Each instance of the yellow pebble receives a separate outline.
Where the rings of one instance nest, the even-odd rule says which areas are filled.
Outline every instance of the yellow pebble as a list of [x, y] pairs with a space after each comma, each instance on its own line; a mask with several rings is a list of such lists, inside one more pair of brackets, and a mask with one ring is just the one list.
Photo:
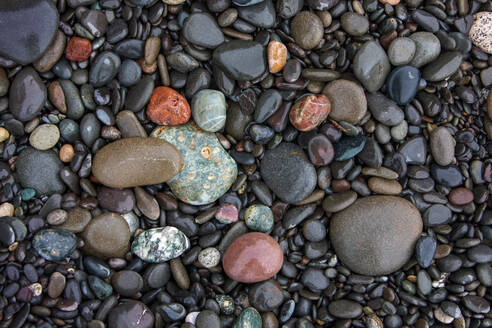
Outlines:
[[14, 206], [10, 203], [6, 202], [0, 205], [0, 217], [7, 216], [13, 216], [14, 214]]
[[6, 129], [2, 127], [0, 127], [0, 142], [2, 142], [8, 139], [10, 135], [7, 129]]

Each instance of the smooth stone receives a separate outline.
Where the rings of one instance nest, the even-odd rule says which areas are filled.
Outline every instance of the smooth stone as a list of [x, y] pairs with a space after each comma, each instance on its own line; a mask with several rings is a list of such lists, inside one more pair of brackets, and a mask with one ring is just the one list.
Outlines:
[[237, 140], [242, 140], [245, 134], [246, 128], [251, 121], [253, 116], [245, 114], [241, 108], [238, 103], [232, 102], [228, 108], [227, 113], [225, 128], [225, 132], [233, 137]]
[[111, 269], [110, 268], [106, 263], [106, 262], [101, 259], [91, 256], [87, 256], [83, 258], [84, 269], [90, 274], [97, 276], [102, 279], [105, 279], [109, 277], [111, 273]]
[[128, 270], [123, 270], [114, 274], [111, 278], [111, 282], [114, 290], [124, 297], [132, 297], [141, 291], [144, 285], [143, 279], [141, 275], [134, 271]]
[[353, 12], [345, 12], [341, 17], [340, 22], [342, 27], [349, 35], [354, 36], [361, 36], [367, 33], [369, 29], [369, 21], [366, 17]]
[[[381, 168], [384, 156], [381, 148], [377, 141], [372, 137], [368, 137], [370, 138], [366, 138], [366, 142], [362, 151], [356, 157], [362, 160], [365, 165], [371, 168]], [[387, 178], [383, 176], [382, 178]]]
[[91, 9], [84, 12], [80, 18], [80, 24], [91, 34], [96, 38], [101, 37], [107, 32], [108, 22], [104, 13], [100, 10]]
[[353, 63], [353, 68], [354, 74], [369, 92], [374, 92], [380, 89], [384, 83], [388, 74], [389, 74], [391, 67], [385, 51], [376, 41], [368, 41], [360, 48], [355, 57]]
[[63, 168], [63, 164], [60, 160], [56, 153], [50, 150], [43, 151], [28, 147], [21, 152], [16, 162], [16, 172], [17, 172], [20, 184], [25, 188], [31, 188], [35, 190], [38, 195], [50, 195], [56, 193], [63, 193], [65, 190], [65, 186], [59, 175], [60, 170]]
[[47, 0], [19, 0], [15, 1], [2, 1], [0, 5], [0, 56], [10, 59], [21, 65], [26, 65], [40, 58], [46, 51], [50, 45], [54, 37], [57, 30], [59, 19], [58, 11], [53, 1]]
[[187, 73], [192, 71], [199, 67], [199, 62], [193, 57], [183, 52], [179, 51], [166, 56], [167, 64], [172, 68], [179, 72], [183, 73]]
[[328, 311], [334, 316], [338, 318], [347, 319], [354, 319], [358, 317], [362, 314], [362, 306], [358, 303], [350, 300], [344, 299], [340, 299], [331, 302], [328, 307]]
[[265, 0], [232, 0], [232, 2], [234, 5], [241, 6], [250, 6], [255, 4], [260, 3]]
[[240, 18], [251, 24], [260, 28], [271, 28], [275, 23], [276, 14], [275, 11], [275, 7], [271, 0], [265, 0], [261, 2], [253, 5], [248, 6], [244, 6], [237, 8], [238, 12]]
[[67, 219], [64, 223], [59, 226], [59, 228], [75, 233], [79, 233], [83, 231], [91, 219], [92, 218], [91, 213], [87, 210], [79, 207], [75, 207], [75, 208], [69, 211]]
[[120, 111], [116, 117], [116, 124], [121, 133], [122, 138], [141, 137], [147, 137], [147, 133], [138, 119], [134, 113], [125, 109], [124, 111]]
[[144, 279], [147, 286], [153, 289], [161, 288], [166, 285], [169, 280], [171, 276], [170, 268], [168, 263], [160, 263], [151, 265], [145, 270], [144, 275]]
[[108, 328], [153, 328], [155, 319], [154, 314], [144, 303], [135, 300], [123, 299], [120, 303], [111, 309], [108, 316]]
[[417, 23], [420, 26], [425, 30], [429, 32], [436, 33], [439, 29], [440, 26], [437, 18], [427, 11], [422, 10], [420, 9], [416, 9], [412, 14], [412, 18], [416, 24]]
[[278, 0], [276, 5], [277, 13], [281, 18], [288, 19], [294, 17], [297, 13], [301, 11], [304, 4], [304, 0]]
[[223, 44], [214, 50], [213, 57], [213, 64], [218, 67], [235, 80], [242, 81], [253, 80], [261, 76], [267, 68], [266, 58], [264, 52], [264, 48], [259, 42], [244, 40], [234, 40]]
[[224, 42], [224, 36], [217, 23], [214, 17], [207, 13], [197, 12], [190, 15], [185, 21], [183, 28], [183, 34], [186, 39], [190, 42], [197, 45], [208, 48], [214, 48], [218, 46]]
[[357, 125], [367, 112], [367, 100], [363, 88], [356, 83], [348, 80], [340, 79], [328, 83], [323, 90], [323, 92], [329, 99], [331, 103], [331, 110], [329, 114], [329, 117], [339, 122], [344, 121]]
[[256, 309], [252, 307], [246, 307], [241, 313], [234, 323], [233, 328], [262, 328], [262, 319], [260, 315]]
[[35, 234], [32, 241], [32, 246], [40, 256], [49, 261], [60, 261], [70, 256], [75, 249], [77, 244], [77, 237], [72, 233], [66, 230], [55, 228], [51, 229], [44, 229]]
[[80, 133], [82, 141], [88, 146], [91, 147], [100, 135], [101, 127], [101, 123], [93, 113], [89, 113], [83, 117], [80, 123]]
[[65, 49], [66, 43], [66, 37], [64, 33], [58, 30], [55, 34], [54, 38], [50, 45], [40, 58], [33, 63], [34, 68], [39, 72], [46, 72], [50, 70], [62, 56]]
[[463, 176], [459, 168], [455, 165], [441, 166], [434, 164], [431, 167], [431, 176], [437, 183], [447, 187], [453, 188], [459, 186], [463, 183]]
[[125, 104], [125, 108], [133, 112], [137, 112], [143, 109], [144, 107], [149, 101], [152, 95], [154, 88], [154, 80], [149, 76], [145, 76], [134, 85], [129, 88], [126, 98]]
[[334, 155], [334, 150], [333, 146], [331, 142], [327, 136], [323, 134], [319, 134], [310, 139], [308, 146], [308, 152], [309, 158], [312, 163], [317, 166], [322, 166], [330, 164], [332, 162]]
[[58, 141], [60, 137], [60, 133], [58, 127], [54, 124], [42, 124], [37, 127], [31, 134], [29, 139], [30, 145], [39, 150], [47, 150], [55, 146]]
[[388, 274], [401, 268], [411, 257], [416, 243], [422, 231], [422, 221], [419, 211], [409, 202], [402, 198], [391, 196], [369, 196], [358, 200], [346, 209], [332, 216], [330, 226], [330, 238], [338, 258], [352, 270], [360, 274], [369, 275], [379, 275]]
[[424, 225], [432, 227], [441, 225], [449, 223], [452, 217], [452, 213], [450, 209], [444, 205], [440, 204], [434, 204], [425, 210], [423, 214], [423, 221]]
[[295, 103], [291, 108], [289, 114], [289, 119], [292, 125], [299, 131], [309, 131], [314, 129], [326, 120], [331, 109], [331, 104], [328, 98], [322, 94], [309, 94], [295, 102]]
[[155, 263], [161, 263], [178, 257], [188, 249], [190, 245], [190, 241], [183, 232], [172, 226], [168, 226], [160, 228], [155, 228], [146, 230], [137, 236], [133, 242], [131, 248], [133, 253], [146, 262]]
[[100, 87], [107, 84], [117, 75], [121, 62], [119, 56], [114, 53], [109, 51], [106, 51], [99, 54], [95, 59], [91, 66], [89, 74], [89, 80], [90, 84], [94, 87]]
[[197, 316], [195, 324], [196, 328], [220, 328], [221, 326], [221, 321], [219, 316], [214, 312], [210, 310], [203, 310]]
[[144, 57], [145, 51], [145, 43], [143, 40], [135, 39], [125, 39], [114, 46], [112, 50], [119, 56], [128, 58], [133, 59], [138, 59]]
[[273, 214], [270, 208], [266, 206], [262, 205], [255, 205], [248, 206], [244, 214], [244, 218], [245, 222], [249, 229], [256, 231], [263, 232], [267, 232], [273, 228], [274, 223], [274, 219]]
[[407, 164], [414, 164], [421, 165], [425, 164], [425, 162], [427, 155], [427, 144], [426, 140], [422, 137], [416, 137], [406, 141], [399, 149], [398, 152], [403, 155]]
[[200, 251], [198, 255], [198, 261], [203, 267], [208, 268], [212, 268], [217, 266], [220, 262], [221, 254], [216, 248], [212, 247], [208, 247]]
[[275, 280], [269, 280], [256, 284], [249, 289], [248, 296], [250, 304], [256, 309], [261, 312], [266, 312], [274, 310], [279, 307], [282, 303], [284, 299], [281, 287]]
[[371, 93], [367, 94], [367, 101], [369, 109], [374, 118], [384, 125], [390, 126], [394, 126], [400, 124], [404, 119], [404, 113], [402, 109], [392, 100], [388, 98], [380, 92], [375, 93]]
[[460, 187], [454, 189], [448, 194], [448, 198], [451, 204], [458, 206], [461, 206], [469, 204], [474, 201], [474, 195], [472, 190], [466, 188]]
[[220, 130], [224, 127], [226, 120], [226, 112], [227, 106], [224, 94], [220, 91], [208, 89], [204, 89], [196, 93], [193, 97], [191, 104], [191, 114], [196, 124], [202, 129], [209, 132], [215, 132]]
[[351, 205], [356, 201], [357, 197], [357, 192], [350, 190], [347, 191], [339, 192], [328, 195], [323, 201], [322, 205], [324, 210], [327, 212], [332, 213], [340, 212]]
[[235, 162], [222, 147], [215, 134], [201, 130], [193, 122], [175, 127], [160, 127], [153, 131], [151, 135], [153, 137], [165, 140], [176, 146], [182, 157], [185, 165], [182, 171], [177, 174], [175, 178], [168, 183], [174, 195], [186, 203], [194, 205], [201, 205], [213, 202], [219, 198], [229, 189], [236, 178], [237, 174], [237, 166]]
[[259, 282], [271, 278], [281, 269], [283, 262], [283, 253], [278, 243], [273, 238], [266, 234], [258, 232], [252, 232], [243, 235], [235, 239], [228, 247], [223, 256], [223, 268], [228, 277], [239, 282], [250, 283]]
[[16, 239], [16, 237], [15, 232], [13, 228], [7, 221], [8, 220], [0, 220], [0, 229], [1, 227], [0, 234], [0, 243], [6, 247], [8, 247], [14, 243]]
[[302, 149], [297, 145], [290, 143], [282, 143], [274, 149], [266, 151], [261, 162], [260, 171], [265, 182], [268, 186], [279, 198], [288, 203], [296, 203], [302, 201], [311, 194], [316, 186], [317, 180], [316, 174], [314, 166], [310, 163]]
[[277, 111], [280, 107], [282, 103], [282, 96], [279, 91], [272, 89], [268, 89], [262, 93], [257, 102], [256, 108], [254, 114], [254, 121], [258, 123], [263, 123]]
[[130, 233], [129, 227], [125, 219], [121, 216], [115, 213], [106, 213], [98, 216], [91, 220], [81, 235], [81, 236], [85, 243], [84, 250], [87, 254], [102, 258], [107, 258], [118, 257], [123, 258], [129, 249]]
[[397, 195], [401, 193], [402, 191], [402, 186], [395, 180], [391, 180], [378, 177], [371, 177], [368, 181], [368, 186], [373, 192], [378, 194], [393, 195]]
[[315, 14], [308, 11], [303, 11], [298, 13], [297, 13], [291, 22], [291, 34], [294, 39], [299, 46], [305, 50], [309, 50], [314, 48], [319, 45], [319, 44], [323, 38], [324, 32], [323, 25], [321, 19]]
[[36, 71], [31, 67], [25, 67], [15, 75], [14, 79], [9, 88], [9, 108], [11, 113], [17, 119], [24, 122], [29, 121], [37, 116], [43, 107], [47, 99], [47, 91], [46, 87]]
[[361, 153], [365, 146], [367, 138], [364, 135], [360, 134], [356, 136], [349, 136], [345, 135], [337, 142], [333, 145], [335, 153], [335, 161], [344, 161], [352, 158], [356, 156]]
[[387, 91], [391, 99], [392, 99], [399, 105], [405, 105], [411, 102], [416, 94], [419, 86], [420, 76], [420, 71], [416, 68], [412, 66], [401, 66], [394, 69], [388, 76], [386, 82], [387, 86]]
[[77, 120], [81, 118], [85, 111], [84, 105], [80, 96], [79, 91], [77, 87], [72, 81], [68, 80], [59, 80], [59, 82], [64, 94], [66, 105], [66, 114], [69, 119]]
[[52, 298], [56, 298], [60, 296], [63, 292], [66, 286], [66, 277], [62, 274], [56, 271], [51, 274], [47, 290], [48, 295]]
[[468, 295], [462, 298], [463, 302], [466, 307], [467, 308], [473, 312], [478, 313], [488, 313], [490, 310], [490, 304], [487, 300], [482, 297], [475, 295]]
[[136, 61], [129, 59], [125, 59], [121, 64], [119, 68], [118, 75], [118, 79], [121, 85], [128, 87], [133, 85], [137, 83], [141, 79], [142, 73], [141, 68]]
[[411, 39], [407, 37], [398, 37], [391, 42], [389, 46], [387, 51], [389, 60], [391, 64], [395, 66], [406, 65], [410, 63], [414, 57], [416, 52], [416, 43]]
[[136, 137], [134, 138], [126, 138], [110, 143], [97, 152], [94, 158], [93, 163], [92, 172], [99, 182], [109, 187], [116, 188], [124, 188], [156, 184], [168, 181], [181, 171], [184, 166], [184, 162], [178, 150], [171, 144], [163, 140]]
[[429, 65], [425, 67], [422, 73], [422, 77], [428, 81], [435, 82], [447, 79], [449, 77], [457, 71], [463, 59], [463, 55], [459, 52], [454, 51], [452, 52], [445, 52], [440, 55], [436, 60], [432, 61]]
[[435, 254], [437, 246], [437, 242], [433, 237], [429, 236], [422, 236], [417, 242], [415, 248], [415, 256], [420, 267], [424, 268], [428, 268], [431, 264]]
[[98, 205], [103, 208], [111, 212], [121, 213], [119, 214], [130, 212], [135, 206], [135, 195], [131, 189], [116, 189], [104, 187], [99, 187], [97, 194]]
[[441, 51], [441, 45], [439, 39], [433, 34], [429, 32], [418, 32], [411, 34], [409, 38], [415, 42], [416, 48], [415, 54], [413, 58], [410, 63], [410, 65], [418, 68], [423, 66], [431, 62], [436, 59], [439, 55]]
[[438, 164], [442, 166], [446, 166], [452, 163], [454, 159], [456, 142], [449, 130], [445, 127], [438, 127], [431, 132], [430, 137], [430, 148], [434, 161]]
[[467, 255], [468, 259], [474, 262], [479, 263], [490, 263], [492, 260], [492, 248], [484, 244], [480, 244], [476, 246], [471, 248], [467, 251]]

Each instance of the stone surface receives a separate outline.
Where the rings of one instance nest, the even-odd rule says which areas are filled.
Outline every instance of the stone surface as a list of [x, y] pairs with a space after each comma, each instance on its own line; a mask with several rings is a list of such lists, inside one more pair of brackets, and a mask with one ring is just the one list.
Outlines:
[[277, 73], [281, 71], [285, 65], [287, 61], [287, 47], [282, 43], [278, 41], [273, 40], [269, 42], [267, 50], [268, 61], [268, 65], [270, 73]]
[[401, 66], [394, 69], [388, 76], [386, 81], [387, 87], [387, 91], [391, 99], [393, 99], [397, 104], [401, 105], [405, 105], [411, 102], [415, 96], [417, 92], [420, 80], [420, 71], [416, 68], [412, 66]]
[[469, 32], [469, 36], [473, 44], [488, 54], [492, 54], [492, 12], [482, 11], [484, 12], [479, 12], [474, 15], [474, 21], [471, 27]]
[[266, 232], [273, 228], [274, 223], [274, 219], [273, 214], [270, 208], [266, 206], [262, 205], [255, 205], [248, 206], [244, 214], [244, 219], [247, 226], [253, 231]]
[[119, 68], [121, 64], [121, 60], [118, 55], [112, 52], [108, 51], [104, 51], [98, 55], [92, 64], [90, 69], [89, 76], [89, 80], [90, 84], [94, 87], [100, 87], [107, 84], [115, 77], [118, 72]]
[[32, 242], [32, 246], [40, 256], [49, 261], [60, 261], [70, 256], [75, 249], [77, 244], [77, 237], [72, 233], [66, 230], [55, 228], [53, 229], [47, 229], [39, 231], [33, 238]]
[[47, 99], [47, 89], [36, 71], [31, 67], [26, 67], [17, 73], [9, 89], [9, 108], [14, 117], [21, 121], [28, 121], [36, 117], [43, 107]]
[[263, 47], [259, 42], [244, 40], [234, 40], [223, 44], [214, 50], [213, 55], [213, 64], [217, 66], [233, 79], [240, 81], [254, 80], [263, 74], [267, 68], [267, 65]]
[[85, 38], [77, 37], [72, 37], [69, 41], [66, 48], [65, 53], [66, 58], [72, 61], [79, 62], [84, 61], [88, 59], [92, 51], [92, 46], [89, 40]]
[[50, 45], [40, 58], [33, 63], [33, 67], [39, 72], [46, 72], [50, 70], [60, 59], [65, 49], [66, 41], [66, 37], [64, 33], [59, 30], [55, 33], [53, 40]]
[[410, 65], [418, 68], [423, 66], [431, 62], [438, 57], [441, 51], [441, 45], [439, 39], [433, 34], [429, 32], [418, 32], [411, 34], [409, 38], [415, 42], [416, 48], [415, 54], [412, 60], [411, 59]]
[[151, 136], [157, 138], [165, 140], [174, 145], [179, 151], [185, 164], [184, 168], [173, 180], [168, 183], [173, 193], [184, 202], [195, 205], [201, 205], [213, 202], [223, 195], [230, 187], [236, 178], [237, 174], [237, 167], [235, 162], [223, 149], [215, 134], [201, 130], [193, 122], [188, 124], [175, 127], [162, 127], [158, 128], [152, 132]]
[[58, 141], [60, 137], [60, 133], [58, 127], [53, 124], [42, 124], [37, 127], [31, 134], [29, 139], [30, 145], [39, 150], [47, 150], [55, 146]]
[[452, 163], [454, 159], [456, 142], [452, 135], [446, 127], [438, 127], [431, 132], [430, 137], [430, 149], [435, 162], [442, 166], [446, 166]]
[[197, 45], [208, 48], [214, 48], [218, 46], [224, 42], [224, 36], [222, 32], [216, 22], [214, 17], [207, 13], [197, 12], [190, 15], [185, 21], [183, 28], [183, 33], [185, 38], [190, 42]]
[[400, 124], [404, 119], [404, 113], [402, 109], [392, 100], [388, 98], [383, 94], [379, 92], [367, 94], [367, 101], [369, 109], [374, 118], [381, 123], [388, 126], [394, 126]]
[[108, 322], [108, 328], [150, 328], [154, 327], [154, 315], [152, 311], [143, 303], [135, 300], [123, 299], [119, 304], [114, 307], [109, 311]]
[[368, 41], [361, 47], [354, 58], [353, 67], [354, 74], [369, 92], [374, 92], [380, 89], [384, 83], [386, 78], [390, 71], [391, 67], [385, 51], [376, 41]]
[[233, 328], [262, 328], [262, 319], [260, 315], [256, 309], [252, 307], [246, 307], [241, 313], [234, 323]]
[[248, 283], [252, 283], [262, 281], [273, 277], [280, 269], [283, 263], [283, 253], [278, 243], [271, 237], [263, 233], [256, 232], [252, 232], [243, 235], [235, 239], [229, 246], [225, 252], [223, 258], [223, 266], [226, 273], [231, 279], [241, 282]]
[[308, 11], [302, 11], [297, 14], [291, 21], [291, 34], [292, 36], [300, 47], [306, 50], [314, 49], [319, 44], [323, 37], [324, 32], [322, 23], [320, 18], [316, 15]]
[[167, 226], [168, 227], [155, 228], [147, 230], [138, 235], [133, 242], [131, 248], [133, 253], [146, 262], [159, 263], [167, 261], [178, 257], [189, 248], [190, 242], [186, 235], [175, 227]]
[[416, 52], [416, 46], [415, 42], [411, 39], [406, 37], [398, 37], [391, 42], [388, 48], [388, 57], [392, 65], [396, 66], [405, 65], [409, 64], [412, 60]]
[[188, 122], [191, 116], [191, 112], [190, 107], [186, 99], [176, 91], [168, 87], [161, 86], [154, 89], [148, 105], [146, 112], [148, 118], [155, 123], [161, 125], [179, 125]]
[[366, 17], [353, 12], [345, 12], [341, 17], [340, 22], [342, 27], [349, 35], [354, 36], [361, 36], [367, 33], [369, 29], [369, 21]]
[[446, 79], [450, 76], [457, 71], [462, 61], [463, 57], [461, 53], [456, 51], [450, 52], [445, 52], [441, 54], [438, 58], [425, 67], [422, 73], [422, 77], [427, 80], [433, 82], [440, 81]]
[[136, 137], [134, 138], [125, 138], [111, 143], [104, 147], [96, 153], [93, 162], [92, 172], [99, 182], [107, 186], [114, 188], [123, 188], [155, 184], [165, 182], [177, 175], [184, 168], [184, 162], [178, 150], [171, 143], [162, 140]]
[[301, 131], [308, 131], [312, 130], [322, 123], [327, 118], [331, 108], [330, 100], [324, 94], [319, 94], [317, 95], [309, 95], [297, 101], [292, 107], [289, 114], [290, 121], [295, 128]]
[[364, 135], [360, 134], [356, 136], [350, 136], [344, 135], [338, 142], [333, 145], [335, 154], [334, 157], [336, 161], [343, 161], [348, 160], [356, 156], [361, 153], [365, 146], [367, 138]]
[[323, 90], [323, 94], [327, 96], [331, 103], [331, 110], [328, 116], [336, 121], [344, 121], [357, 125], [367, 112], [367, 100], [363, 88], [356, 83], [352, 81], [341, 79], [328, 83]]
[[275, 7], [272, 0], [264, 0], [256, 4], [248, 6], [241, 6], [237, 8], [238, 12], [240, 18], [249, 23], [260, 28], [265, 28], [265, 29], [273, 27], [276, 18]]
[[358, 273], [368, 275], [378, 275], [387, 274], [397, 270], [405, 264], [412, 255], [415, 245], [422, 231], [422, 221], [419, 211], [409, 202], [402, 198], [390, 196], [369, 196], [358, 200], [343, 211], [337, 213], [332, 217], [330, 225], [330, 237], [336, 253], [340, 260], [352, 270]]
[[208, 89], [204, 89], [196, 93], [193, 97], [191, 105], [191, 110], [192, 116], [196, 124], [202, 129], [209, 132], [215, 132], [220, 130], [224, 127], [226, 120], [226, 112], [227, 106], [224, 94], [220, 91]]

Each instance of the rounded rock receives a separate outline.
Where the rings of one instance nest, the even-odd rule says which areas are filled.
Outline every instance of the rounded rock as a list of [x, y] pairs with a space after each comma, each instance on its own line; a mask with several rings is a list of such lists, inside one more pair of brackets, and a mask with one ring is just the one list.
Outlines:
[[37, 127], [31, 134], [29, 139], [30, 145], [39, 150], [47, 150], [55, 146], [58, 141], [60, 137], [60, 133], [58, 127], [53, 124], [42, 124]]
[[198, 255], [198, 262], [203, 266], [206, 268], [212, 268], [216, 266], [220, 263], [221, 254], [220, 253], [216, 248], [212, 247], [208, 247], [200, 251]]
[[446, 166], [452, 163], [454, 159], [455, 153], [455, 148], [456, 142], [452, 135], [446, 127], [438, 127], [431, 132], [430, 137], [430, 147], [433, 158], [436, 163], [442, 166]]
[[322, 123], [327, 118], [331, 108], [330, 100], [324, 94], [319, 94], [317, 95], [309, 95], [297, 101], [292, 107], [289, 114], [290, 121], [295, 128], [301, 131], [308, 131], [312, 130]]
[[171, 226], [167, 226], [162, 228], [155, 228], [144, 231], [136, 237], [132, 244], [132, 252], [144, 261], [154, 263], [161, 263], [178, 257], [189, 248], [190, 244], [189, 240], [183, 232], [176, 228]]
[[483, 12], [479, 12], [474, 15], [474, 21], [471, 27], [469, 32], [469, 36], [473, 44], [488, 54], [492, 54], [492, 12], [485, 11]]
[[390, 44], [388, 48], [388, 57], [392, 65], [396, 66], [405, 65], [409, 64], [412, 60], [416, 52], [416, 46], [415, 42], [411, 39], [406, 37], [400, 37], [393, 40]]
[[291, 33], [297, 44], [302, 48], [306, 50], [312, 49], [318, 46], [323, 37], [324, 33], [323, 25], [320, 18], [316, 15], [308, 11], [302, 11], [293, 18], [291, 22]]
[[161, 125], [178, 125], [186, 123], [190, 119], [191, 113], [190, 107], [186, 99], [176, 91], [168, 87], [161, 86], [154, 89], [147, 108], [146, 113], [149, 119], [155, 123]]
[[274, 223], [274, 219], [273, 214], [270, 208], [266, 206], [262, 205], [255, 205], [248, 206], [244, 214], [244, 218], [245, 222], [249, 229], [256, 231], [263, 232], [267, 232], [273, 228]]
[[92, 46], [89, 40], [85, 38], [77, 37], [72, 37], [68, 43], [65, 51], [67, 59], [71, 61], [80, 62], [84, 61], [88, 59], [92, 51]]
[[227, 106], [224, 94], [221, 92], [216, 90], [204, 89], [195, 94], [193, 97], [191, 105], [191, 113], [196, 124], [205, 131], [214, 132], [221, 130], [224, 126], [226, 121], [226, 112]]
[[327, 96], [331, 103], [331, 110], [328, 116], [336, 121], [345, 121], [352, 124], [358, 124], [367, 112], [367, 100], [363, 88], [356, 83], [348, 80], [339, 79], [328, 83], [323, 90], [323, 94]]

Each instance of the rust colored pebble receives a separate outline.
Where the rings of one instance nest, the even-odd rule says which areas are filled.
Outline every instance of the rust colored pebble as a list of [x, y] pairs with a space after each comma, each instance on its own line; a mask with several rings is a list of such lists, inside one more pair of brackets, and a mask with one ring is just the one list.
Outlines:
[[276, 73], [282, 70], [286, 63], [287, 59], [287, 50], [286, 46], [282, 43], [274, 40], [269, 42], [267, 51], [268, 57], [268, 61], [269, 69], [270, 73]]
[[283, 263], [283, 253], [278, 243], [270, 236], [264, 233], [256, 232], [252, 232], [243, 235], [234, 240], [227, 249], [223, 258], [223, 266], [226, 273], [231, 279], [245, 283], [253, 283], [266, 280], [277, 274], [281, 268]]
[[79, 62], [84, 61], [88, 59], [92, 51], [92, 46], [89, 40], [84, 38], [78, 37], [72, 37], [68, 43], [66, 49], [66, 58], [72, 61]]
[[449, 193], [448, 197], [450, 202], [454, 205], [464, 205], [468, 204], [472, 202], [474, 198], [473, 192], [469, 189], [463, 187], [459, 187], [454, 189]]
[[70, 144], [64, 144], [60, 149], [59, 156], [60, 160], [65, 163], [69, 163], [72, 159], [74, 155], [74, 149], [72, 145]]
[[190, 107], [186, 99], [180, 94], [171, 88], [162, 86], [161, 86], [154, 89], [154, 90], [146, 110], [147, 117], [154, 123], [162, 125], [178, 125], [186, 123], [190, 118], [191, 114]]
[[295, 128], [301, 131], [309, 131], [314, 129], [326, 119], [331, 109], [331, 104], [329, 99], [324, 95], [318, 94], [316, 95], [309, 95], [297, 101], [291, 108], [289, 116], [290, 121]]
[[336, 192], [341, 192], [349, 190], [351, 186], [349, 181], [345, 179], [334, 179], [332, 182], [331, 186], [333, 191]]

